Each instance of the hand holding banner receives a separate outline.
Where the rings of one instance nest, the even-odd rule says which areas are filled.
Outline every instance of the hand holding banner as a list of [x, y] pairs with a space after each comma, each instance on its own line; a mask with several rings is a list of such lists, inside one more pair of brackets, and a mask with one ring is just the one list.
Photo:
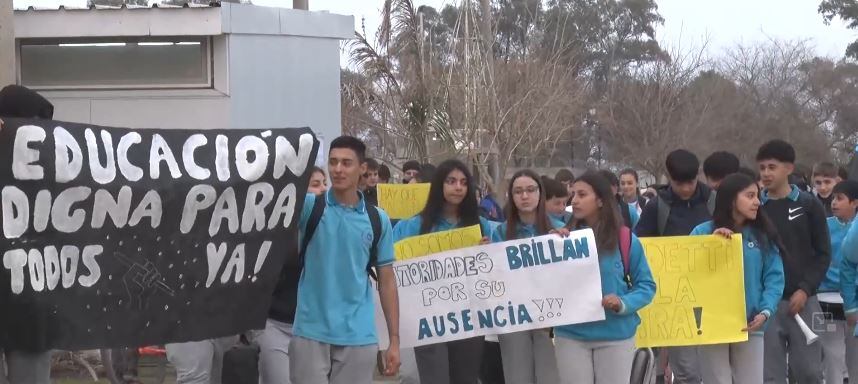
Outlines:
[[729, 240], [716, 236], [699, 236], [648, 238], [640, 239], [657, 285], [656, 295], [652, 303], [640, 311], [641, 321], [636, 337], [637, 347], [687, 346], [747, 341], [748, 333], [740, 331], [747, 326], [745, 309], [742, 238], [740, 234], [736, 234]]
[[[551, 235], [448, 251], [420, 258], [398, 261], [393, 266], [397, 281], [400, 304], [400, 329], [401, 347], [411, 347], [451, 341], [490, 334], [501, 334], [571, 324], [603, 320], [606, 315], [601, 304], [602, 294], [597, 249], [593, 232], [589, 229], [574, 232], [567, 238]], [[379, 330], [379, 344], [382, 349], [387, 347], [387, 333], [379, 305], [376, 305], [376, 323]]]
[[407, 219], [421, 212], [426, 204], [429, 194], [430, 184], [426, 183], [420, 184], [378, 184], [377, 188], [379, 205], [388, 215], [392, 219]]
[[7, 119], [0, 133], [0, 182], [2, 186], [2, 266], [0, 270], [0, 347], [36, 351], [55, 349], [73, 350], [159, 344], [215, 338], [265, 326], [272, 295], [286, 260], [296, 260], [297, 224], [309, 180], [308, 166], [312, 165], [319, 145], [309, 128], [204, 130], [134, 129], [94, 126], [46, 120]]

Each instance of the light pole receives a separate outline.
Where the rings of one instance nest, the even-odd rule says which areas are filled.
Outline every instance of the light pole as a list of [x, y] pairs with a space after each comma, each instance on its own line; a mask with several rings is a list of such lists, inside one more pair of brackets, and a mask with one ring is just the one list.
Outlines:
[[10, 84], [16, 83], [15, 56], [15, 48], [13, 14], [13, 7], [12, 0], [0, 0], [0, 87]]

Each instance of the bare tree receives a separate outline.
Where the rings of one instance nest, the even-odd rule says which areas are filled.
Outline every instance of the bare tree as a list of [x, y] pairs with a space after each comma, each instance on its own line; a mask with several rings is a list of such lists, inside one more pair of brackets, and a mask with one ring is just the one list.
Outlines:
[[[451, 65], [449, 105], [452, 139], [478, 169], [485, 183], [493, 184], [498, 191], [510, 167], [532, 167], [544, 162], [556, 151], [558, 142], [566, 136], [584, 107], [586, 88], [579, 80], [575, 67], [568, 65], [571, 59], [560, 51], [536, 51], [531, 55], [523, 57], [511, 57], [501, 61], [494, 61], [494, 34], [480, 30], [487, 27], [473, 7], [466, 3], [458, 24], [458, 28], [464, 28], [463, 39], [456, 47], [458, 60]], [[537, 49], [539, 41], [523, 41], [522, 43]], [[491, 167], [497, 172], [489, 172]], [[482, 9], [485, 13], [485, 2]]]
[[676, 49], [671, 53], [672, 61], [657, 61], [633, 69], [629, 74], [621, 77], [613, 85], [612, 96], [598, 111], [599, 122], [610, 159], [617, 163], [630, 165], [644, 169], [657, 176], [664, 173], [663, 160], [670, 151], [677, 148], [687, 148], [698, 139], [698, 135], [711, 117], [712, 93], [695, 92], [692, 85], [707, 64], [704, 46], [693, 49]]
[[735, 82], [747, 98], [751, 107], [744, 121], [738, 121], [735, 125], [758, 133], [754, 144], [773, 138], [782, 138], [795, 145], [800, 158], [810, 163], [831, 158], [831, 150], [825, 132], [835, 113], [821, 92], [813, 92], [806, 68], [815, 59], [813, 49], [807, 40], [773, 40], [751, 45], [739, 45], [728, 51], [718, 64], [722, 73]]

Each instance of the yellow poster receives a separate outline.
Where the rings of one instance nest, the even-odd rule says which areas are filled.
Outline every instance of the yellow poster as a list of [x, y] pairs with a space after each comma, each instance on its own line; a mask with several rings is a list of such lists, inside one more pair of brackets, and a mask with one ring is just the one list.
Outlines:
[[388, 214], [391, 219], [407, 219], [421, 212], [427, 202], [430, 188], [430, 184], [426, 183], [420, 184], [378, 184], [377, 189], [379, 206]]
[[480, 225], [473, 225], [473, 226], [411, 237], [398, 242], [394, 245], [396, 260], [400, 261], [446, 251], [479, 245], [482, 236]]
[[657, 286], [657, 291], [652, 303], [639, 312], [642, 322], [637, 331], [636, 340], [637, 347], [687, 346], [739, 342], [748, 340], [748, 333], [740, 331], [747, 326], [745, 311], [742, 242], [741, 235], [735, 235], [729, 240], [716, 236], [698, 236], [651, 238], [640, 238]]

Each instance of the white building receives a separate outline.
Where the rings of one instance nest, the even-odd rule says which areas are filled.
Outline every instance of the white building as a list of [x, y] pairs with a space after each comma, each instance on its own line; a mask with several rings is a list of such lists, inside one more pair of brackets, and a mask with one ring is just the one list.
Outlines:
[[55, 119], [100, 125], [140, 128], [269, 128], [310, 126], [325, 142], [341, 134], [340, 76], [340, 42], [353, 37], [354, 17], [319, 12], [224, 3], [220, 6], [172, 8], [151, 8], [18, 10], [14, 12], [18, 83], [37, 90], [55, 104]]

